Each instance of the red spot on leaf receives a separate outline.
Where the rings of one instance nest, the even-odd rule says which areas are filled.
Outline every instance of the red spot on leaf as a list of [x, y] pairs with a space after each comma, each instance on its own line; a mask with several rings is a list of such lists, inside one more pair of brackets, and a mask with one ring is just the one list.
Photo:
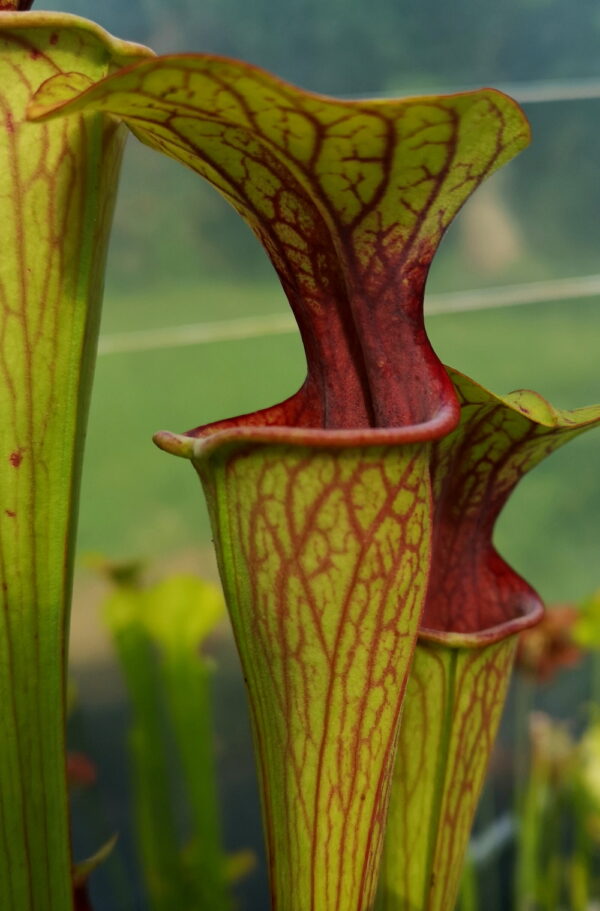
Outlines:
[[5, 509], [5, 513], [8, 517], [13, 518], [17, 517], [16, 516], [16, 514], [14, 511], [7, 509]]
[[19, 468], [20, 464], [21, 464], [23, 459], [23, 455], [21, 450], [16, 450], [11, 453], [9, 460], [11, 464], [12, 464], [14, 468]]
[[35, 48], [32, 48], [29, 55], [31, 59], [35, 60], [42, 56], [41, 51]]
[[8, 133], [13, 134], [15, 129], [14, 126], [14, 121], [11, 112], [7, 112], [5, 120], [5, 126]]
[[58, 43], [59, 37], [60, 36], [56, 33], [52, 33], [49, 40], [51, 45], [54, 46]]
[[67, 758], [67, 776], [69, 784], [75, 786], [88, 786], [94, 784], [97, 778], [97, 773], [96, 768], [87, 756], [81, 753], [75, 752], [70, 752]]

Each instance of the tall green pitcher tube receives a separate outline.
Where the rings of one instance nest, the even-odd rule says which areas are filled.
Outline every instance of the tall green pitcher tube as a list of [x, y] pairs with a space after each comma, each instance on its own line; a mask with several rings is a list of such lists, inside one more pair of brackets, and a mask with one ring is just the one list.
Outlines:
[[0, 908], [18, 911], [67, 911], [72, 907], [71, 860], [64, 752], [66, 658], [73, 548], [84, 433], [95, 354], [106, 249], [124, 136], [118, 122], [100, 115], [84, 115], [50, 125], [26, 122], [25, 108], [39, 86], [58, 73], [69, 72], [81, 86], [148, 52], [111, 38], [98, 27], [72, 16], [0, 11], [0, 409], [0, 581], [3, 605], [0, 621]]
[[369, 907], [374, 894], [398, 719], [425, 593], [430, 546], [428, 446], [421, 443], [338, 445], [318, 432], [307, 432], [303, 440], [286, 439], [284, 429], [270, 440], [267, 433], [200, 440], [161, 438], [162, 446], [190, 454], [201, 476], [209, 505], [220, 568], [250, 700], [265, 821], [274, 908], [360, 909]]
[[559, 446], [600, 422], [599, 406], [572, 411], [557, 411], [536, 393], [522, 390], [503, 397], [496, 396], [454, 370], [449, 370], [461, 404], [461, 420], [454, 431], [432, 444], [433, 542], [429, 586], [400, 728], [376, 911], [453, 911], [471, 827], [505, 699], [519, 631], [539, 621], [543, 608], [537, 593], [499, 556], [492, 543], [493, 526], [506, 500], [523, 475]]
[[382, 890], [377, 907], [378, 911], [451, 911], [455, 908], [465, 854], [476, 809], [503, 708], [512, 669], [519, 627], [530, 626], [539, 617], [540, 609], [533, 605], [521, 621], [506, 624], [506, 629], [497, 631], [499, 639], [491, 644], [476, 634], [459, 636], [422, 634], [419, 639], [407, 689], [396, 760], [388, 819], [388, 839], [381, 866]]

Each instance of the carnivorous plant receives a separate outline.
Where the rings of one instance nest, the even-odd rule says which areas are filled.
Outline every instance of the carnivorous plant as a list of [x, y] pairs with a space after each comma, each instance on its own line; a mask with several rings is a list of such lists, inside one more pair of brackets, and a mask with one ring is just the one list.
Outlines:
[[[104, 78], [71, 61], [38, 90], [28, 112], [36, 128], [64, 137], [83, 125], [116, 132], [119, 118], [143, 141], [196, 169], [235, 206], [264, 244], [294, 311], [306, 351], [307, 382], [284, 403], [182, 434], [158, 433], [158, 446], [194, 461], [210, 508], [220, 570], [248, 687], [263, 804], [274, 910], [284, 911], [371, 911], [376, 900], [388, 911], [452, 909], [464, 848], [510, 671], [516, 632], [540, 617], [538, 596], [502, 560], [490, 544], [494, 522], [515, 482], [550, 450], [600, 420], [600, 408], [560, 414], [531, 392], [498, 398], [441, 364], [428, 342], [423, 319], [424, 287], [432, 257], [453, 216], [479, 184], [529, 142], [528, 124], [514, 101], [492, 90], [391, 101], [344, 102], [303, 92], [250, 65], [215, 57], [189, 55], [140, 61]], [[11, 445], [12, 470], [46, 471], [25, 431]], [[82, 358], [93, 332], [84, 320], [72, 349]], [[78, 366], [52, 347], [51, 361], [78, 378]], [[55, 385], [34, 403], [54, 419]], [[27, 532], [44, 527], [45, 513], [29, 507]], [[378, 897], [378, 878], [392, 781], [392, 803]], [[69, 418], [78, 439], [83, 396]], [[77, 475], [77, 459], [56, 472], [63, 480]], [[25, 387], [31, 339], [30, 329], [23, 339]], [[70, 511], [66, 509], [62, 542], [70, 539]], [[67, 260], [88, 266], [92, 253]], [[63, 643], [63, 626], [48, 643]], [[53, 734], [63, 729], [58, 709]], [[57, 674], [55, 708], [63, 679]], [[16, 232], [17, 251], [26, 232]]]
[[[490, 537], [496, 516], [519, 476], [561, 441], [599, 420], [600, 410], [559, 415], [532, 393], [498, 399], [441, 365], [425, 336], [422, 307], [425, 281], [433, 254], [452, 217], [481, 181], [528, 144], [528, 124], [513, 101], [493, 90], [399, 101], [344, 102], [305, 93], [253, 67], [226, 59], [190, 55], [143, 62], [82, 91], [65, 76], [39, 92], [30, 114], [39, 119], [92, 110], [123, 118], [139, 139], [189, 165], [216, 186], [248, 222], [265, 246], [293, 308], [304, 343], [309, 375], [298, 393], [279, 405], [181, 434], [157, 433], [158, 446], [193, 460], [208, 499], [221, 573], [248, 687], [261, 783], [274, 909], [281, 911], [366, 911], [373, 907], [398, 733], [400, 745], [379, 902], [395, 911], [453, 907], [464, 847], [510, 671], [516, 632], [540, 617], [539, 599], [493, 550]], [[419, 635], [414, 671], [408, 675]]]
[[66, 652], [74, 538], [83, 443], [98, 325], [106, 248], [124, 136], [119, 122], [92, 113], [44, 125], [27, 122], [24, 110], [38, 86], [57, 73], [78, 71], [82, 78], [99, 79], [116, 68], [148, 54], [143, 48], [113, 39], [97, 26], [72, 16], [22, 11], [32, 4], [4, 1], [0, 7], [0, 150], [1, 251], [0, 256], [0, 524], [0, 578], [3, 605], [0, 622], [0, 908], [15, 911], [64, 911], [73, 905], [65, 751]]

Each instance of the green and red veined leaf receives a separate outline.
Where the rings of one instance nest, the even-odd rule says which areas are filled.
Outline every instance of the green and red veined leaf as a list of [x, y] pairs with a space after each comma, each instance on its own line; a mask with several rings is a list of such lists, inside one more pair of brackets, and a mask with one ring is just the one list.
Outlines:
[[326, 443], [305, 445], [273, 440], [251, 442], [244, 435], [214, 446], [198, 439], [195, 461], [207, 495], [220, 569], [249, 693], [263, 805], [274, 910], [309, 908], [313, 911], [370, 911], [374, 898], [398, 721], [426, 588], [431, 532], [427, 445], [327, 447]]
[[544, 611], [538, 595], [497, 553], [492, 542], [493, 526], [511, 492], [529, 470], [567, 441], [600, 423], [600, 405], [573, 411], [556, 410], [538, 394], [523, 389], [500, 398], [456, 371], [449, 370], [461, 403], [461, 422], [453, 432], [432, 444], [433, 542], [428, 591], [400, 729], [376, 911], [451, 911], [455, 906], [460, 874], [474, 815], [499, 722], [516, 649], [517, 633], [537, 622]]
[[600, 405], [571, 410], [556, 410], [536, 392], [519, 390], [503, 397], [495, 395], [455, 370], [449, 370], [461, 404], [461, 422], [454, 431], [433, 445], [431, 468], [433, 490], [434, 528], [432, 570], [422, 626], [430, 631], [452, 635], [477, 634], [487, 641], [507, 635], [506, 623], [511, 624], [511, 631], [518, 631], [530, 612], [536, 613], [540, 604], [538, 596], [524, 580], [510, 568], [494, 548], [492, 538], [495, 522], [512, 491], [524, 475], [550, 454], [576, 436], [600, 424]]
[[66, 660], [71, 580], [79, 481], [109, 228], [125, 131], [115, 120], [93, 114], [51, 124], [32, 124], [25, 117], [26, 106], [40, 85], [57, 74], [76, 70], [93, 81], [150, 51], [113, 39], [96, 25], [73, 16], [16, 11], [0, 11], [0, 211], [2, 230], [0, 268], [0, 580], [3, 606], [0, 622], [0, 907], [33, 911], [63, 911], [72, 907], [73, 899], [65, 745]]
[[509, 98], [494, 90], [393, 101], [341, 101], [304, 92], [250, 65], [204, 54], [162, 58], [127, 69], [78, 94], [64, 81], [43, 89], [30, 109], [30, 116], [41, 119], [84, 110], [104, 111], [124, 119], [139, 139], [192, 167], [214, 185], [240, 212], [263, 243], [277, 271], [297, 319], [307, 355], [309, 379], [290, 405], [293, 423], [328, 428], [356, 428], [402, 426], [431, 422], [440, 434], [455, 424], [458, 415], [453, 388], [430, 346], [423, 326], [422, 303], [426, 276], [439, 240], [458, 209], [482, 180], [515, 155], [529, 140], [529, 129], [521, 110]]

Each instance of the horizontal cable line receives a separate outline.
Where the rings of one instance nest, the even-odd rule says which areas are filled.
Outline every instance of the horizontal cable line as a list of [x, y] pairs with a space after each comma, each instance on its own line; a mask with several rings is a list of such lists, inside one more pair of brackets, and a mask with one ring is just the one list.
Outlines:
[[600, 295], [600, 274], [568, 278], [545, 280], [476, 290], [455, 292], [431, 295], [426, 298], [426, 314], [431, 315], [492, 309], [565, 300], [590, 298]]
[[[194, 323], [162, 328], [119, 332], [101, 336], [98, 351], [100, 355], [128, 353], [155, 350], [289, 334], [298, 331], [292, 314], [269, 314], [219, 321]], [[540, 281], [475, 290], [427, 295], [425, 313], [431, 316], [509, 307], [562, 300], [590, 298], [600, 295], [600, 274], [570, 278]]]
[[253, 338], [271, 335], [279, 335], [292, 333], [298, 328], [291, 314], [274, 314], [210, 322], [198, 323], [169, 327], [162, 329], [139, 330], [104, 335], [100, 338], [98, 351], [100, 355], [160, 349]]
[[[547, 80], [520, 82], [504, 82], [494, 83], [493, 87], [509, 95], [522, 104], [531, 104], [596, 100], [600, 99], [600, 79], [596, 78], [574, 80]], [[400, 85], [395, 92], [382, 94], [351, 96], [359, 100], [366, 100], [370, 98], [393, 98], [405, 96], [410, 97], [424, 95], [447, 94], [453, 92], [461, 92], [479, 89], [482, 84], [465, 86], [448, 86], [405, 90]]]
[[600, 79], [588, 79], [586, 80], [545, 81], [526, 83], [505, 84], [500, 86], [501, 90], [523, 104], [529, 104], [600, 99]]

